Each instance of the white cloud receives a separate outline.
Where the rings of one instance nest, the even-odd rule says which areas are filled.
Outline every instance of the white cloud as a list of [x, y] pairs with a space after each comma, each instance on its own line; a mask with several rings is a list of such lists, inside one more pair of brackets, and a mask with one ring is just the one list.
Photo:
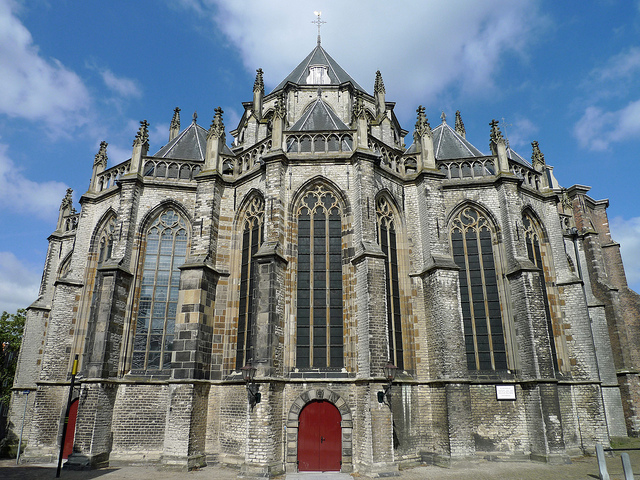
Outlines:
[[640, 134], [640, 99], [631, 102], [618, 111], [605, 111], [599, 107], [591, 106], [587, 107], [583, 115], [574, 126], [574, 134], [582, 147], [597, 151], [607, 150], [611, 144], [628, 140], [637, 139]]
[[616, 217], [610, 220], [610, 227], [612, 234], [612, 239], [620, 243], [621, 252], [623, 259], [626, 275], [629, 286], [640, 293], [640, 217], [635, 217], [627, 220], [621, 217]]
[[27, 307], [36, 300], [38, 295], [41, 276], [41, 270], [29, 267], [21, 262], [12, 252], [0, 252], [0, 312], [5, 311], [13, 314], [18, 309]]
[[0, 112], [9, 116], [44, 122], [52, 133], [62, 133], [71, 126], [77, 126], [85, 123], [84, 114], [90, 103], [89, 93], [78, 75], [67, 69], [59, 60], [42, 58], [30, 33], [15, 15], [18, 5], [12, 0], [0, 1]]
[[9, 211], [29, 213], [47, 221], [56, 220], [61, 201], [65, 194], [66, 186], [62, 183], [54, 181], [41, 182], [35, 182], [26, 178], [20, 170], [7, 155], [7, 146], [0, 143], [0, 207]]
[[124, 77], [118, 77], [108, 69], [102, 69], [100, 73], [106, 86], [113, 91], [124, 97], [139, 97], [143, 94], [135, 81]]
[[[406, 1], [393, 8], [384, 0], [369, 0], [364, 8], [361, 2], [346, 2], [335, 0], [312, 1], [256, 0], [239, 2], [228, 0], [183, 0], [182, 5], [200, 12], [206, 11], [216, 25], [238, 49], [244, 65], [250, 72], [261, 66], [265, 72], [265, 82], [271, 88], [284, 78], [315, 46], [315, 32], [312, 23], [313, 10], [323, 10], [322, 45], [338, 63], [349, 66], [348, 73], [368, 91], [372, 91], [376, 69], [381, 69], [389, 97], [398, 102], [398, 108], [411, 115], [418, 104], [428, 105], [445, 89], [455, 85], [463, 92], [478, 96], [490, 95], [507, 53], [522, 54], [535, 37], [535, 31], [542, 23], [536, 0], [479, 2], [475, 0], [464, 0], [445, 2]], [[370, 52], [376, 56], [372, 65]]]
[[539, 130], [538, 126], [528, 119], [523, 117], [518, 117], [512, 125], [505, 128], [505, 133], [509, 141], [510, 146], [515, 149], [519, 148], [523, 151], [518, 150], [518, 152], [526, 157], [526, 153], [525, 148], [531, 150], [531, 145], [530, 143], [533, 136]]
[[593, 80], [603, 83], [625, 78], [631, 76], [640, 69], [640, 47], [631, 47], [626, 51], [618, 54], [610, 58], [603, 67], [595, 69], [591, 74]]

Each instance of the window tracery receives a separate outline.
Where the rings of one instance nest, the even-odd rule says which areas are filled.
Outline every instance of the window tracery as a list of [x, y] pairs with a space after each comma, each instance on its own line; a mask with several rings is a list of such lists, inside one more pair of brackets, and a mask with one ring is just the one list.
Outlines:
[[185, 261], [188, 243], [188, 236], [186, 222], [175, 210], [170, 208], [162, 212], [151, 224], [146, 233], [146, 246], [142, 266], [142, 275], [140, 287], [140, 295], [133, 349], [132, 370], [156, 370], [169, 368], [171, 364], [171, 352], [173, 343], [178, 297], [180, 274], [179, 268]]
[[254, 329], [253, 306], [254, 301], [253, 297], [257, 267], [254, 257], [263, 241], [264, 233], [264, 200], [256, 195], [248, 204], [242, 226], [242, 246], [240, 292], [238, 322], [236, 358], [236, 369], [240, 369], [252, 360], [253, 352], [252, 334]]
[[451, 244], [454, 260], [460, 269], [459, 276], [461, 304], [462, 308], [467, 362], [469, 370], [483, 371], [492, 370], [506, 370], [508, 366], [500, 296], [500, 288], [494, 251], [495, 233], [489, 220], [476, 208], [469, 206], [462, 209], [453, 219], [450, 232]]
[[103, 228], [100, 234], [99, 238], [98, 266], [100, 265], [105, 261], [111, 258], [113, 246], [113, 237], [115, 230], [115, 217], [111, 217]]
[[297, 304], [297, 344], [296, 349], [297, 367], [302, 368], [342, 368], [344, 363], [343, 352], [342, 248], [342, 233], [341, 208], [337, 198], [323, 186], [317, 186], [304, 196], [296, 213], [298, 223]]

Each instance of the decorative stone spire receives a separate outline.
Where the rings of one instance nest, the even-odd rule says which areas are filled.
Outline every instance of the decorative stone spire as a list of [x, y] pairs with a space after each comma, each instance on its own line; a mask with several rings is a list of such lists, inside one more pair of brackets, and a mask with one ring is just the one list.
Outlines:
[[133, 143], [133, 150], [130, 167], [130, 173], [139, 173], [142, 166], [142, 157], [147, 155], [149, 147], [149, 137], [148, 128], [149, 124], [146, 119], [140, 122], [141, 125]]
[[176, 138], [180, 130], [180, 108], [176, 107], [171, 121], [170, 128], [169, 142]]
[[284, 94], [281, 92], [275, 102], [274, 113], [272, 123], [272, 150], [283, 150], [283, 143], [284, 139], [283, 134], [286, 115], [286, 106]]
[[356, 125], [356, 148], [362, 148], [364, 149], [368, 148], [368, 125], [365, 106], [362, 94], [358, 91], [356, 94], [355, 102], [353, 108], [353, 120]]
[[97, 175], [101, 173], [106, 169], [108, 160], [107, 153], [107, 147], [108, 145], [106, 141], [102, 141], [100, 144], [99, 150], [95, 157], [93, 167], [92, 175], [89, 190], [92, 191], [96, 191]]
[[61, 205], [59, 211], [59, 216], [56, 230], [60, 231], [64, 230], [65, 217], [75, 214], [76, 212], [73, 206], [72, 194], [73, 190], [71, 188], [67, 188], [65, 197], [62, 200]]
[[463, 122], [461, 118], [461, 115], [459, 110], [456, 111], [455, 125], [455, 129], [456, 133], [457, 133], [464, 138], [466, 138], [466, 131]]
[[490, 147], [492, 154], [497, 156], [498, 160], [498, 165], [500, 172], [509, 172], [509, 167], [506, 148], [506, 142], [500, 130], [498, 121], [494, 119], [490, 123], [491, 128], [490, 139]]
[[376, 102], [376, 114], [379, 118], [379, 116], [386, 111], [386, 101], [385, 96], [386, 92], [381, 73], [379, 70], [376, 73], [374, 88], [374, 94]]
[[534, 169], [538, 171], [542, 171], [546, 165], [544, 155], [540, 150], [539, 146], [538, 141], [534, 141], [530, 144], [532, 145], [532, 156], [531, 158]]
[[425, 169], [436, 169], [432, 131], [425, 113], [425, 109], [421, 104], [416, 111], [417, 113], [417, 118], [413, 138], [419, 153], [418, 171]]
[[204, 171], [210, 170], [217, 171], [220, 160], [220, 156], [223, 150], [225, 142], [225, 129], [222, 116], [223, 111], [219, 106], [215, 110], [215, 114], [211, 125], [207, 135], [207, 140], [205, 160]]
[[262, 118], [262, 109], [264, 94], [264, 90], [263, 71], [260, 67], [256, 71], [256, 77], [254, 82], [253, 93], [253, 111], [256, 118], [259, 122]]
[[446, 115], [444, 111], [442, 111], [441, 115], [440, 119], [441, 117], [442, 124], [446, 124]]

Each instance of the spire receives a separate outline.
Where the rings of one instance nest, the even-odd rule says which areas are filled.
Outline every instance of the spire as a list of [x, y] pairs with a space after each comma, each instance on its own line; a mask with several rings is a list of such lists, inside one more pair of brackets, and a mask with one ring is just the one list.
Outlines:
[[499, 169], [502, 172], [509, 172], [509, 163], [508, 163], [506, 142], [499, 128], [499, 122], [494, 119], [490, 123], [491, 128], [490, 139], [490, 148], [493, 155], [497, 156]]
[[386, 110], [385, 89], [381, 73], [379, 70], [376, 73], [374, 88], [374, 95], [376, 103], [376, 116], [379, 118]]
[[139, 174], [142, 166], [142, 157], [147, 155], [149, 147], [149, 137], [148, 128], [149, 124], [146, 119], [140, 122], [140, 127], [138, 133], [137, 133], [133, 143], [133, 149], [129, 173], [134, 174]]
[[219, 106], [215, 110], [215, 114], [211, 125], [207, 135], [207, 142], [206, 149], [204, 170], [218, 171], [218, 166], [220, 162], [220, 157], [223, 151], [225, 143], [225, 129], [222, 116], [223, 111]]
[[536, 171], [541, 171], [544, 169], [545, 164], [544, 154], [540, 150], [538, 141], [534, 141], [531, 143], [532, 147], [532, 165]]
[[108, 158], [107, 153], [107, 148], [108, 144], [105, 140], [100, 143], [99, 152], [95, 156], [94, 162], [94, 166], [99, 166], [103, 171], [106, 167]]
[[272, 150], [282, 150], [284, 137], [283, 136], [286, 114], [286, 106], [284, 94], [281, 92], [276, 99], [272, 124]]
[[327, 22], [321, 20], [321, 16], [322, 12], [320, 11], [314, 11], [314, 15], [317, 15], [317, 19], [316, 20], [311, 22], [311, 23], [316, 24], [318, 29], [317, 40], [317, 45], [320, 46], [321, 44], [321, 35], [320, 33], [321, 25], [327, 23]]
[[466, 138], [466, 131], [463, 122], [461, 118], [461, 115], [459, 110], [456, 111], [455, 125], [455, 129], [456, 133], [457, 133], [464, 138]]
[[61, 205], [59, 211], [59, 216], [56, 230], [60, 231], [64, 230], [65, 217], [75, 214], [76, 212], [73, 206], [72, 194], [73, 190], [71, 188], [67, 188], [65, 197], [62, 200]]
[[262, 92], [260, 93], [264, 94], [264, 92], [263, 69], [259, 68], [255, 71], [257, 72], [256, 77], [254, 83], [253, 91], [256, 92]]
[[171, 142], [178, 134], [180, 130], [180, 108], [176, 106], [170, 125], [170, 129], [169, 142]]
[[421, 104], [416, 111], [417, 113], [417, 120], [415, 126], [414, 136], [414, 140], [420, 138], [426, 134], [431, 134], [431, 128], [425, 113], [425, 109]]
[[441, 115], [440, 119], [441, 117], [442, 124], [446, 124], [446, 115], [444, 111], [442, 111]]
[[197, 116], [197, 111], [194, 111], [193, 115], [192, 116], [192, 123], [197, 123], [197, 119], [198, 115]]

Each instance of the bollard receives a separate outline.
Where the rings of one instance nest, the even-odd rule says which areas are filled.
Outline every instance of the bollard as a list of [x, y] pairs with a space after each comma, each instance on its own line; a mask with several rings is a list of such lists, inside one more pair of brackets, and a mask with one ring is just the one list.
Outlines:
[[610, 480], [607, 468], [605, 459], [604, 452], [602, 445], [596, 442], [596, 453], [599, 471], [599, 480]]
[[625, 452], [621, 454], [621, 458], [623, 467], [624, 477], [625, 480], [634, 480], [634, 476], [630, 460], [629, 454]]

